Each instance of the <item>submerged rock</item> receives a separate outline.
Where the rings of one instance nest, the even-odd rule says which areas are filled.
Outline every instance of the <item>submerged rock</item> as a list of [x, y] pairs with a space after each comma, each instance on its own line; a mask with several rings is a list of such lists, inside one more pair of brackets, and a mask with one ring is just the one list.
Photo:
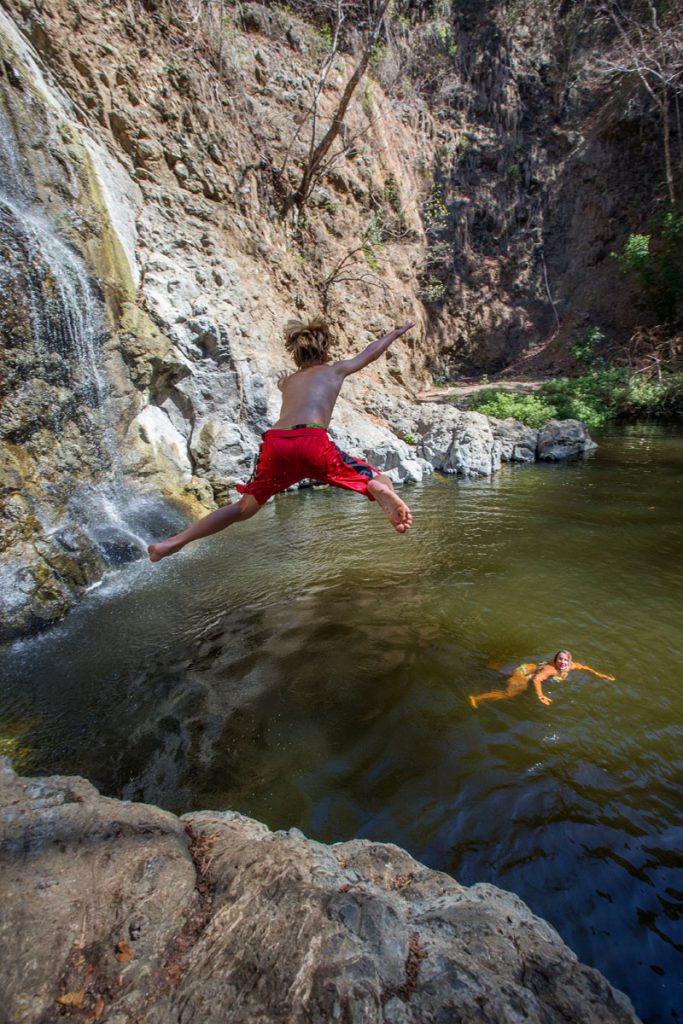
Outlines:
[[178, 818], [155, 807], [104, 798], [84, 779], [63, 777], [29, 779], [16, 777], [6, 759], [0, 765], [0, 882], [4, 896], [0, 942], [6, 1018], [35, 1024], [78, 1009], [96, 1020], [197, 1024], [346, 1021], [361, 1024], [416, 1024], [428, 1021], [614, 1024], [638, 1024], [628, 998], [612, 988], [600, 973], [580, 963], [549, 925], [533, 915], [519, 898], [485, 883], [466, 888], [448, 876], [428, 869], [396, 846], [357, 840], [328, 846], [306, 839], [298, 829], [272, 833], [263, 825], [234, 812], [198, 812]]

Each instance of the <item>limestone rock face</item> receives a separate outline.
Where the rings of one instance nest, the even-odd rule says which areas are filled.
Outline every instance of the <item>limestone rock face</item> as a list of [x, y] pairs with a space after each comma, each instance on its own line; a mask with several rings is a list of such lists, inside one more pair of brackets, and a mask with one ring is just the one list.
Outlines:
[[90, 1018], [122, 1023], [143, 1018], [147, 1024], [236, 1024], [346, 1021], [361, 1024], [421, 1024], [426, 1021], [456, 1021], [474, 1024], [569, 1024], [638, 1024], [632, 1006], [596, 971], [581, 964], [554, 931], [515, 896], [483, 883], [466, 889], [449, 876], [427, 869], [398, 847], [359, 840], [327, 846], [306, 839], [298, 830], [272, 833], [263, 825], [231, 811], [191, 813], [180, 819], [157, 808], [104, 798], [84, 779], [59, 777], [32, 779], [16, 778], [5, 760], [0, 777], [0, 884], [3, 894], [0, 953], [6, 1019], [35, 1024], [81, 1010]]

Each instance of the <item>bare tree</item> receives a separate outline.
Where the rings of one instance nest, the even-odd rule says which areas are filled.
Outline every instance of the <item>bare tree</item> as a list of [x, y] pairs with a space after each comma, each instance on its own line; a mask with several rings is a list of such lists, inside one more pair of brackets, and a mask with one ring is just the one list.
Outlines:
[[327, 312], [330, 302], [332, 288], [341, 284], [361, 284], [382, 289], [386, 295], [392, 291], [382, 277], [384, 272], [378, 257], [381, 246], [386, 242], [400, 242], [409, 235], [409, 231], [404, 228], [397, 229], [384, 212], [377, 209], [370, 219], [357, 244], [346, 251], [319, 282], [323, 311]]
[[672, 206], [676, 201], [676, 196], [670, 140], [671, 131], [670, 118], [671, 99], [683, 93], [683, 10], [674, 5], [669, 15], [660, 16], [653, 0], [645, 0], [639, 9], [640, 17], [632, 10], [627, 12], [618, 0], [611, 0], [600, 8], [616, 29], [618, 42], [611, 56], [598, 60], [598, 66], [605, 74], [637, 78], [659, 113], [662, 126], [663, 156], [668, 195]]
[[379, 0], [374, 4], [368, 29], [364, 38], [361, 53], [355, 68], [345, 86], [328, 128], [318, 141], [317, 134], [319, 115], [319, 99], [337, 53], [340, 34], [346, 14], [344, 0], [337, 0], [336, 18], [331, 50], [323, 64], [313, 97], [311, 132], [308, 155], [305, 161], [298, 185], [287, 198], [285, 205], [285, 216], [296, 207], [299, 211], [304, 207], [313, 189], [328, 169], [327, 158], [334, 143], [342, 131], [346, 114], [356, 89], [363, 77], [382, 33], [385, 15], [391, 0]]

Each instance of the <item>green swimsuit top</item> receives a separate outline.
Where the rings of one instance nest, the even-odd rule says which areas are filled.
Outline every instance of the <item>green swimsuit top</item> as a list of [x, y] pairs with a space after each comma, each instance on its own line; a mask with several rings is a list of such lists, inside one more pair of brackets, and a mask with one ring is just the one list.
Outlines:
[[[551, 663], [545, 662], [535, 666], [533, 663], [522, 663], [515, 671], [521, 673], [529, 678], [529, 680], [538, 672]], [[543, 682], [551, 682], [556, 683], [566, 680], [568, 673], [556, 674], [550, 677]]]

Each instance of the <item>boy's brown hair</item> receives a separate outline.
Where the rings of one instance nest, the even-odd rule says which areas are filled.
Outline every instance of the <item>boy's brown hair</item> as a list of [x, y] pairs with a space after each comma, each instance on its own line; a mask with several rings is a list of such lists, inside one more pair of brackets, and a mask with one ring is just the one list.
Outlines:
[[297, 320], [292, 320], [287, 323], [284, 330], [285, 346], [299, 368], [303, 368], [325, 362], [329, 353], [331, 342], [329, 327], [322, 318], [316, 317], [306, 324]]

